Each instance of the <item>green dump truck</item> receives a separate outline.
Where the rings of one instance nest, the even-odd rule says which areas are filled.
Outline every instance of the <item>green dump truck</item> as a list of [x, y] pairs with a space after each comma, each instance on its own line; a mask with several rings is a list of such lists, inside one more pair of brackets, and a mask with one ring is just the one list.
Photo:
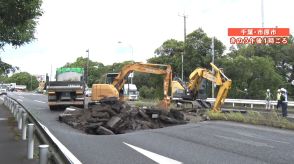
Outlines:
[[52, 81], [46, 82], [46, 87], [48, 94], [48, 103], [50, 110], [61, 109], [63, 109], [69, 106], [73, 106], [82, 107], [84, 106], [84, 93], [85, 89], [84, 74], [84, 69], [82, 68], [67, 68], [61, 67], [63, 68], [58, 68], [56, 71], [56, 81]]

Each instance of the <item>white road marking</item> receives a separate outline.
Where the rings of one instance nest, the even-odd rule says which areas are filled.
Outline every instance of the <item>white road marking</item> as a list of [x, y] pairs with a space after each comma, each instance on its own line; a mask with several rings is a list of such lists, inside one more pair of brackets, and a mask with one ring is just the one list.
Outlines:
[[0, 121], [4, 121], [9, 119], [8, 118], [0, 118]]
[[36, 102], [43, 103], [47, 103], [42, 101], [37, 100], [33, 100]]
[[215, 135], [216, 137], [225, 139], [234, 141], [247, 144], [260, 147], [265, 147], [274, 148], [274, 147], [265, 143], [258, 142], [242, 139], [241, 139], [230, 137], [218, 135]]
[[17, 99], [18, 101], [23, 102], [23, 100], [21, 99]]
[[158, 154], [148, 151], [138, 147], [132, 145], [124, 142], [122, 142], [126, 145], [130, 147], [135, 150], [151, 159], [156, 162], [160, 164], [182, 164], [182, 162], [174, 160], [175, 159], [168, 158]]
[[0, 100], [4, 101], [4, 97], [2, 96], [1, 95]]
[[18, 97], [24, 99], [24, 97], [22, 96], [20, 96]]
[[48, 128], [39, 122], [38, 122], [43, 128], [47, 134], [53, 141], [57, 146], [64, 154], [69, 161], [74, 164], [82, 164], [82, 162], [78, 161], [80, 160], [76, 158], [62, 143], [50, 132]]

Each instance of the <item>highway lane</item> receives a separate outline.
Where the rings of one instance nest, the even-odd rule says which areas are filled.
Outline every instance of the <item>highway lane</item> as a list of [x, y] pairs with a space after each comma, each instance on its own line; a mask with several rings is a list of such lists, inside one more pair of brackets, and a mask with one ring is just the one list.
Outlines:
[[[293, 163], [294, 157], [294, 132], [266, 127], [260, 126], [254, 126], [228, 122], [204, 122], [196, 124], [190, 124], [159, 129], [140, 131], [126, 134], [111, 136], [98, 136], [85, 134], [57, 121], [60, 111], [53, 112], [49, 110], [47, 103], [47, 96], [28, 93], [8, 93], [13, 97], [20, 99], [22, 104], [26, 106], [36, 117], [38, 117], [46, 127], [79, 159], [84, 163], [155, 163], [163, 156], [162, 160], [166, 163], [172, 163], [163, 157], [168, 157], [172, 162], [193, 163], [266, 163]], [[137, 147], [149, 151], [149, 155], [145, 152], [135, 148]], [[162, 156], [151, 155], [152, 152]]]

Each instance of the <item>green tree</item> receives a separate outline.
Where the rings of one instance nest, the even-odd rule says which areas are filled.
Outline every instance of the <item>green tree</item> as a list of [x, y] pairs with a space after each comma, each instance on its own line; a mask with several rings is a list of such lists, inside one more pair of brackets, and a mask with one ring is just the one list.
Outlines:
[[274, 45], [276, 44], [268, 45], [238, 45], [236, 49], [232, 49], [232, 51], [227, 55], [233, 58], [239, 55], [243, 56], [247, 58], [251, 58], [255, 56], [271, 58], [274, 63], [274, 68], [278, 74], [282, 75], [283, 83], [280, 87], [283, 87], [287, 89], [289, 93], [290, 97], [294, 95], [294, 88], [291, 84], [291, 83], [294, 79], [294, 39], [291, 35], [288, 39], [288, 44], [286, 45]]
[[[155, 50], [155, 52], [158, 56], [148, 59], [148, 62], [152, 63], [165, 64], [170, 64], [173, 69], [173, 73], [178, 76], [181, 75], [181, 56], [185, 48], [184, 61], [184, 76], [186, 81], [192, 71], [199, 67], [211, 68], [209, 64], [212, 60], [211, 53], [211, 48], [212, 38], [208, 37], [206, 33], [200, 28], [187, 35], [186, 42], [185, 46], [183, 42], [172, 39], [165, 41], [160, 47]], [[215, 38], [214, 42], [215, 46], [215, 59], [221, 57], [225, 49], [225, 47], [222, 42]]]
[[157, 56], [149, 59], [148, 60], [149, 63], [162, 64], [168, 64], [172, 66], [173, 70], [173, 74], [178, 75], [182, 74], [181, 73], [181, 56], [183, 52], [184, 48], [184, 44], [182, 41], [178, 41], [174, 39], [170, 39], [170, 40], [165, 41], [160, 47], [155, 50], [155, 54], [157, 54]]
[[7, 80], [8, 83], [15, 83], [19, 85], [26, 85], [27, 89], [29, 90], [33, 90], [37, 88], [38, 86], [38, 82], [36, 77], [32, 75], [27, 72], [19, 72], [21, 73], [16, 73], [9, 77]]
[[2, 61], [1, 62], [1, 57], [0, 60], [0, 82], [6, 83], [8, 79], [8, 74], [13, 73], [17, 70], [19, 70], [19, 68], [15, 66], [13, 66], [9, 64]]
[[[89, 67], [88, 82], [88, 86], [90, 86], [91, 87], [93, 83], [94, 83], [99, 79], [102, 74], [104, 66], [103, 63], [95, 62], [91, 60], [89, 60]], [[87, 68], [87, 64], [88, 58], [78, 57], [75, 62], [71, 63], [68, 63], [63, 66], [65, 67], [69, 67], [73, 68], [75, 67], [80, 68], [84, 68], [85, 71], [84, 71], [86, 75]]]
[[[125, 61], [121, 63], [113, 63], [115, 64], [105, 66], [104, 64], [100, 62], [96, 62], [91, 60], [89, 60], [89, 68], [88, 85], [90, 88], [93, 84], [98, 83], [104, 83], [105, 81], [106, 76], [104, 76], [108, 73], [113, 73], [113, 72], [117, 73], [121, 70], [124, 65], [129, 64], [134, 62], [132, 61]], [[67, 63], [63, 66], [66, 67], [75, 67], [84, 68], [86, 74], [87, 68], [87, 58], [79, 57], [78, 57], [75, 62], [71, 63]]]
[[[136, 84], [137, 87], [140, 92], [140, 96], [144, 97], [142, 98], [155, 99], [159, 99], [163, 98], [163, 92], [164, 76], [162, 75], [150, 74], [135, 72], [133, 80], [133, 83]], [[142, 96], [141, 94], [141, 90], [142, 91], [144, 92]]]
[[272, 59], [268, 57], [262, 57], [254, 56], [249, 58], [239, 55], [233, 58], [223, 57], [217, 61], [224, 70], [225, 74], [232, 79], [233, 85], [232, 83], [232, 88], [229, 92], [229, 97], [234, 98], [244, 98], [244, 92], [241, 92], [247, 87], [249, 95], [249, 98], [256, 99], [265, 99], [265, 93], [266, 89], [270, 89], [272, 91], [277, 91], [275, 90], [283, 84], [283, 79], [281, 75], [276, 71], [274, 63]]
[[[187, 35], [186, 46], [186, 53], [184, 59], [184, 68], [185, 72], [184, 73], [185, 77], [188, 77], [189, 75], [194, 69], [199, 67], [210, 68], [210, 64], [208, 64], [212, 61], [211, 50], [212, 38], [208, 37], [206, 33], [200, 28]], [[222, 56], [225, 49], [225, 47], [222, 42], [216, 38], [215, 37], [214, 42], [215, 60]]]
[[34, 35], [37, 22], [36, 20], [42, 15], [41, 5], [43, 0], [0, 0], [0, 49], [6, 44], [10, 44], [13, 46], [20, 46], [26, 43], [28, 43], [35, 39]]
[[1, 57], [0, 59], [0, 76], [5, 76], [5, 78], [8, 74], [13, 73], [18, 70], [19, 70], [19, 67], [13, 66], [9, 64], [2, 61], [1, 62]]

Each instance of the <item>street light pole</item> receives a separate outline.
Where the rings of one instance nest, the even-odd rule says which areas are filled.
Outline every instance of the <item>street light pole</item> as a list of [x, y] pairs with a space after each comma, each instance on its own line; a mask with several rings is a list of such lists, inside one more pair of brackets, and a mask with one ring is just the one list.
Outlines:
[[184, 80], [183, 73], [184, 72], [183, 68], [184, 56], [186, 52], [185, 53], [186, 45], [186, 21], [187, 15], [183, 14], [184, 15], [178, 15], [184, 18], [184, 50], [181, 56], [182, 60], [182, 69], [181, 76], [182, 80]]
[[88, 53], [87, 60], [87, 68], [86, 81], [87, 86], [88, 86], [88, 82], [89, 70], [89, 49], [87, 49], [86, 52]]

